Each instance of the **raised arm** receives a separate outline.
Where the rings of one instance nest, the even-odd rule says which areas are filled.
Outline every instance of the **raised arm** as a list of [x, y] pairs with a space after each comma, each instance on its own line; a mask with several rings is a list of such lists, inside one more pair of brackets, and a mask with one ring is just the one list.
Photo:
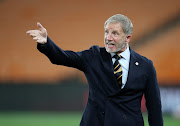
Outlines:
[[37, 24], [38, 30], [30, 30], [25, 33], [29, 34], [32, 38], [33, 36], [33, 40], [34, 40], [38, 43], [37, 47], [40, 52], [46, 55], [53, 64], [62, 65], [70, 67], [73, 67], [83, 71], [84, 69], [84, 58], [83, 54], [86, 55], [84, 52], [88, 52], [87, 51], [79, 52], [69, 51], [65, 51], [63, 50], [59, 47], [52, 41], [50, 39], [47, 35], [47, 30], [38, 22]]

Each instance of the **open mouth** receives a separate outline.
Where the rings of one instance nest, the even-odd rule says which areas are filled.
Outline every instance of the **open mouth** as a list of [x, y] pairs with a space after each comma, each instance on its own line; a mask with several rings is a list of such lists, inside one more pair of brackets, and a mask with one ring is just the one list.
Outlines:
[[108, 43], [108, 45], [116, 45], [113, 43]]
[[115, 43], [110, 42], [105, 44], [107, 44], [107, 46], [111, 46], [109, 47], [114, 46], [115, 46]]

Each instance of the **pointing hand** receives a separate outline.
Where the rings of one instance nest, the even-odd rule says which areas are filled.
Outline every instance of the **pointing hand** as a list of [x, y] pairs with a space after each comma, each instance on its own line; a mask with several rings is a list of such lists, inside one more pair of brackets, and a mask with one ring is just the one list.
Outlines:
[[37, 26], [39, 30], [30, 30], [25, 33], [29, 34], [32, 38], [33, 36], [33, 41], [34, 39], [37, 43], [44, 44], [47, 42], [47, 31], [38, 21]]

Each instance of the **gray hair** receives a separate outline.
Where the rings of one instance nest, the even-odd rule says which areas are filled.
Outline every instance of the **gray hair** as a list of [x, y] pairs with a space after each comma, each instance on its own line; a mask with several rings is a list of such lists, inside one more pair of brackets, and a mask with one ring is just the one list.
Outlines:
[[105, 28], [107, 24], [112, 23], [121, 23], [122, 27], [123, 30], [126, 35], [128, 34], [132, 34], [133, 30], [133, 25], [130, 19], [127, 17], [121, 14], [118, 14], [114, 15], [107, 20], [104, 25]]

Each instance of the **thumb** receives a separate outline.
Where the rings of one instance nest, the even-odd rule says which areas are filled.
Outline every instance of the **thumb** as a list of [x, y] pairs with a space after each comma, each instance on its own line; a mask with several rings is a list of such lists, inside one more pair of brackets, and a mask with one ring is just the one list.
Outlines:
[[38, 22], [37, 23], [37, 27], [38, 27], [41, 32], [44, 28], [39, 22]]

